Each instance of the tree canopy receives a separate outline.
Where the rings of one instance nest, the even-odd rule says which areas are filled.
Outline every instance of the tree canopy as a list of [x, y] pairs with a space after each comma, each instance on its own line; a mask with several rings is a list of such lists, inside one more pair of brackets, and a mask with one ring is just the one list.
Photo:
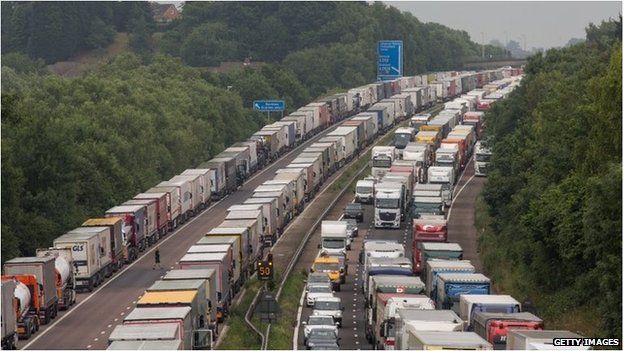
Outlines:
[[525, 70], [527, 74], [521, 85], [506, 101], [496, 104], [485, 117], [488, 128], [488, 142], [493, 151], [484, 195], [492, 220], [492, 232], [482, 238], [481, 245], [486, 247], [484, 260], [492, 270], [506, 262], [511, 271], [513, 288], [535, 301], [541, 310], [550, 315], [560, 315], [580, 307], [589, 308], [599, 314], [602, 325], [598, 336], [619, 337], [621, 333], [621, 273], [622, 149], [621, 76], [622, 54], [620, 17], [618, 21], [605, 22], [598, 26], [591, 25], [587, 30], [587, 41], [562, 49], [555, 49], [531, 57]]

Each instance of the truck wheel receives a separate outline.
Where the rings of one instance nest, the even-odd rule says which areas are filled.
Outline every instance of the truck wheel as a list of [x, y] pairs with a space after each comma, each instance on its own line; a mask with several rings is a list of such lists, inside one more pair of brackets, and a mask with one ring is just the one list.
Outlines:
[[50, 310], [48, 309], [46, 309], [44, 313], [44, 320], [43, 324], [45, 325], [49, 324], [51, 318], [50, 317]]
[[29, 339], [33, 332], [32, 330], [33, 328], [32, 324], [28, 324], [25, 329], [25, 334], [23, 335], [23, 339]]
[[87, 289], [88, 292], [92, 292], [94, 287], [93, 281], [94, 280], [90, 279], [88, 284]]

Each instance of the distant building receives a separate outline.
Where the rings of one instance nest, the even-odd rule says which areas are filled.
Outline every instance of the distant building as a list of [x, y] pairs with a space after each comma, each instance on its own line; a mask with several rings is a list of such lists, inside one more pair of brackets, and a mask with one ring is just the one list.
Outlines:
[[172, 21], [181, 17], [181, 13], [174, 4], [151, 3], [152, 12], [155, 22], [164, 24], [172, 22]]

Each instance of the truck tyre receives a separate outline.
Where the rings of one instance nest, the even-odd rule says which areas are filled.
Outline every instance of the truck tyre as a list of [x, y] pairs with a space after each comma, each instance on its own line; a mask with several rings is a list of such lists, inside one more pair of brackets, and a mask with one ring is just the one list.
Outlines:
[[32, 328], [33, 328], [31, 324], [30, 324], [26, 326], [25, 330], [25, 334], [23, 335], [23, 339], [29, 339], [32, 334]]
[[45, 325], [49, 324], [51, 318], [50, 317], [50, 310], [48, 309], [46, 309], [44, 313], [44, 320], [43, 324]]

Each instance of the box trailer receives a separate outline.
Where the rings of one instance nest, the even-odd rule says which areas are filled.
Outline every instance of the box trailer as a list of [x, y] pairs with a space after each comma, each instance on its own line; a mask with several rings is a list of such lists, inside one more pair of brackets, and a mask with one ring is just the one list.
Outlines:
[[204, 281], [207, 298], [210, 302], [209, 307], [209, 314], [210, 316], [209, 323], [215, 325], [216, 329], [217, 313], [217, 308], [218, 302], [217, 295], [216, 272], [214, 269], [198, 269], [174, 269], [167, 272], [162, 278], [162, 280], [170, 280], [174, 281], [181, 280], [200, 280]]
[[[111, 244], [111, 258], [113, 271], [119, 270], [123, 265], [124, 261], [128, 262], [128, 244], [122, 230], [123, 228], [123, 219], [116, 217], [110, 217], [108, 218], [93, 218], [89, 219], [82, 224], [83, 227], [108, 227], [110, 232]], [[72, 266], [73, 264], [73, 257], [72, 260]]]
[[168, 230], [172, 231], [177, 228], [180, 217], [181, 212], [180, 195], [180, 190], [178, 187], [170, 186], [165, 186], [163, 187], [154, 187], [147, 190], [144, 194], [150, 194], [156, 196], [162, 194], [166, 194], [166, 204], [167, 214]]
[[11, 276], [29, 275], [34, 276], [39, 287], [39, 298], [31, 300], [33, 304], [38, 302], [39, 306], [32, 306], [39, 311], [38, 317], [42, 324], [48, 324], [51, 318], [56, 317], [58, 310], [58, 298], [56, 288], [55, 257], [18, 257], [5, 262], [4, 265], [4, 275]]
[[147, 210], [144, 205], [126, 205], [124, 206], [116, 206], [106, 211], [104, 216], [107, 218], [120, 218], [124, 221], [123, 223], [122, 232], [128, 244], [128, 262], [133, 261], [138, 257], [138, 253], [144, 250], [146, 246], [146, 224]]
[[168, 231], [170, 227], [167, 203], [167, 193], [142, 193], [137, 195], [132, 199], [137, 200], [154, 200], [156, 204], [156, 226], [158, 231], [159, 237], [165, 236]]

